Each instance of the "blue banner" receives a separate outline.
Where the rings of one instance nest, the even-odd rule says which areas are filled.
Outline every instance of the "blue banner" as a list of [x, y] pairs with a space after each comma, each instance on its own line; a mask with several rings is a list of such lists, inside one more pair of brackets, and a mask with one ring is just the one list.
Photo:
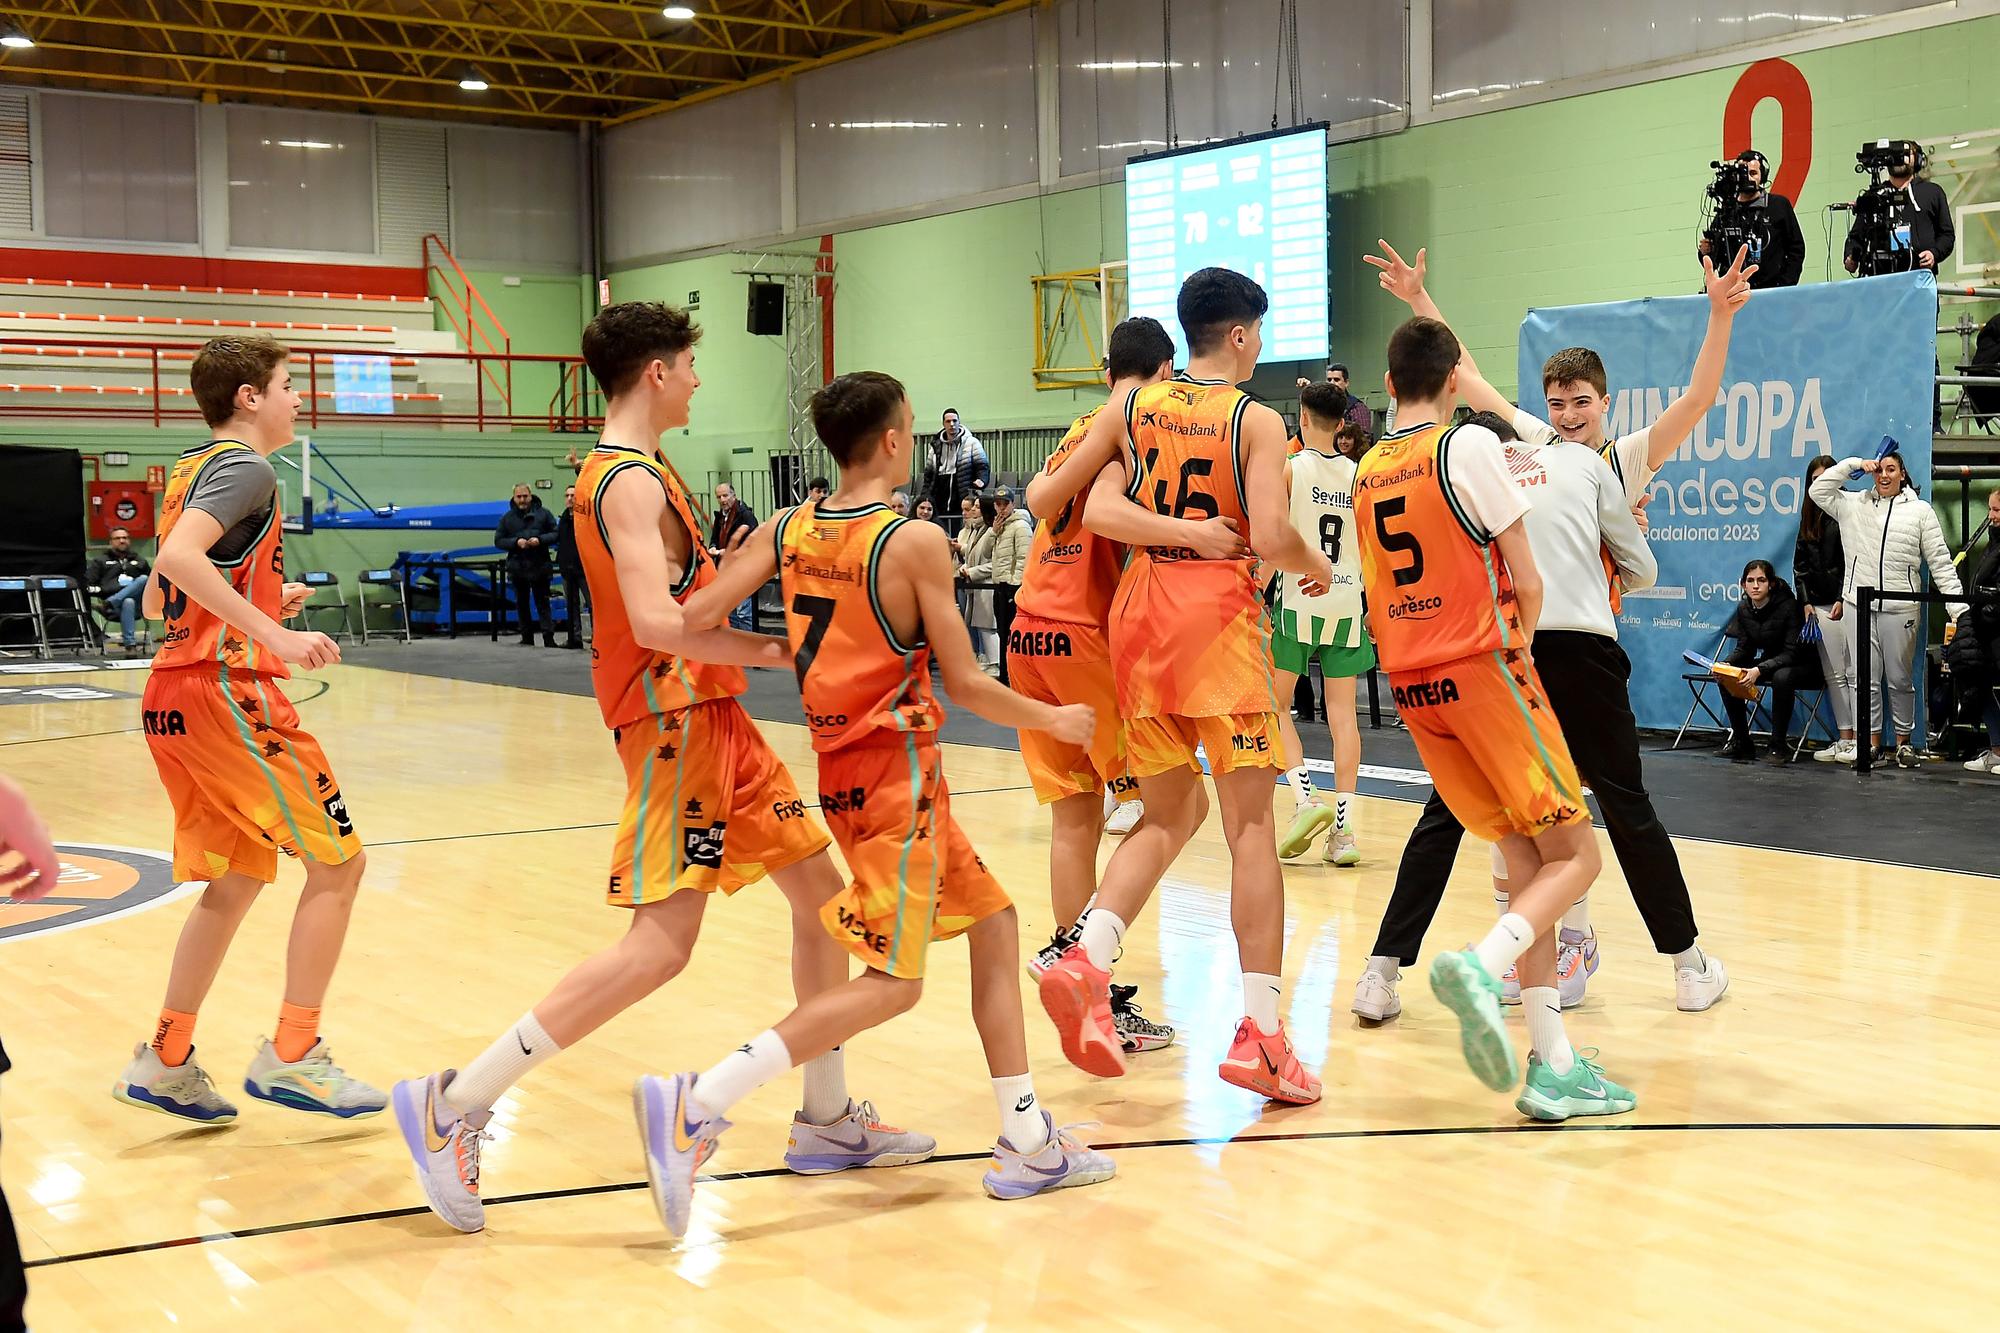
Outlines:
[[[1757, 292], [1738, 313], [1717, 403], [1653, 480], [1647, 511], [1659, 585], [1625, 599], [1618, 632], [1632, 662], [1631, 700], [1641, 727], [1677, 729], [1691, 706], [1683, 651], [1713, 654], [1741, 595], [1739, 577], [1749, 559], [1767, 558], [1790, 583], [1806, 465], [1816, 455], [1872, 458], [1884, 434], [1899, 441], [1913, 480], [1929, 492], [1937, 306], [1934, 277], [1921, 272]], [[1706, 297], [1685, 296], [1530, 311], [1522, 325], [1518, 356], [1521, 406], [1542, 417], [1541, 368], [1548, 355], [1569, 345], [1594, 348], [1605, 362], [1611, 399], [1605, 434], [1610, 439], [1650, 425], [1685, 389], [1707, 324]]]

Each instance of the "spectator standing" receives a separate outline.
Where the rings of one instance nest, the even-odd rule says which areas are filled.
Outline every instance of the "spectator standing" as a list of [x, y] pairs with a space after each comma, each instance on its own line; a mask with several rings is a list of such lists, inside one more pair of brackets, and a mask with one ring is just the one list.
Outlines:
[[[966, 496], [960, 505], [963, 521], [957, 540], [961, 578], [968, 583], [983, 584], [990, 582], [994, 541], [992, 501]], [[990, 674], [998, 673], [998, 654], [993, 645], [995, 625], [993, 592], [985, 588], [972, 588], [966, 592], [966, 619], [976, 653]]]
[[908, 495], [899, 489], [891, 493], [889, 504], [890, 509], [899, 516], [908, 517], [910, 507]]
[[[1854, 737], [1853, 698], [1853, 645], [1847, 626], [1840, 624], [1847, 612], [1842, 599], [1845, 565], [1840, 527], [1817, 503], [1802, 503], [1794, 554], [1793, 581], [1808, 624], [1813, 626], [1818, 657], [1833, 709], [1839, 740], [1814, 754], [1816, 762], [1835, 762], [1844, 742], [1851, 748]], [[1829, 455], [1820, 455], [1809, 462], [1806, 473], [1807, 489], [1835, 460]]]
[[[525, 482], [515, 487], [510, 505], [497, 524], [494, 545], [507, 554], [507, 573], [515, 588], [517, 614], [523, 646], [533, 646], [535, 629], [538, 623], [545, 647], [555, 647], [550, 604], [551, 567], [549, 557], [551, 544], [558, 534], [558, 523]], [[539, 602], [538, 620], [531, 618], [531, 599]]]
[[815, 505], [823, 501], [830, 492], [830, 485], [827, 479], [821, 476], [816, 476], [808, 481], [807, 494], [807, 502]]
[[565, 508], [558, 521], [556, 543], [556, 562], [563, 584], [567, 615], [567, 632], [563, 647], [579, 651], [584, 645], [581, 634], [582, 617], [588, 602], [587, 582], [575, 540], [574, 510], [576, 487], [571, 485], [565, 488]]
[[922, 490], [932, 499], [936, 511], [942, 513], [958, 512], [966, 498], [979, 499], [984, 493], [990, 479], [990, 466], [984, 446], [963, 424], [957, 409], [948, 409], [943, 413], [941, 431], [930, 441]]
[[993, 594], [995, 622], [999, 644], [1000, 678], [1003, 683], [1009, 682], [1007, 655], [1011, 629], [1015, 616], [1015, 599], [1025, 575], [1029, 550], [1033, 539], [1033, 525], [1026, 513], [1016, 506], [1011, 491], [1003, 485], [992, 492], [993, 528], [992, 578], [996, 586]]
[[101, 599], [107, 613], [118, 616], [121, 628], [121, 650], [129, 653], [138, 647], [137, 624], [141, 614], [143, 595], [151, 569], [149, 562], [132, 548], [128, 529], [112, 528], [109, 549], [89, 562], [85, 581], [90, 593]]
[[[739, 531], [747, 533], [756, 528], [758, 520], [753, 511], [740, 500], [730, 483], [722, 482], [715, 487], [716, 508], [708, 545], [709, 553], [719, 564], [727, 558], [734, 538]], [[754, 629], [755, 599], [753, 595], [731, 611], [728, 622], [731, 628], [748, 631]]]
[[917, 499], [913, 516], [920, 520], [928, 522], [935, 522], [936, 511], [932, 501], [928, 496]]
[[[1956, 621], [1954, 635], [1946, 650], [1946, 659], [1960, 689], [1972, 692], [1978, 696], [1989, 748], [1964, 764], [1967, 771], [2000, 774], [2000, 695], [1995, 692], [1996, 681], [2000, 681], [2000, 604], [1990, 601], [1970, 606]], [[2000, 488], [1989, 494], [1987, 505], [1987, 547], [1982, 557], [1974, 564], [1967, 583], [1968, 589], [2000, 597]]]
[[[1746, 669], [1742, 679], [1749, 686], [1765, 685], [1771, 692], [1772, 741], [1769, 762], [1780, 765], [1790, 763], [1790, 749], [1787, 743], [1797, 687], [1811, 688], [1820, 678], [1808, 668], [1809, 659], [1800, 640], [1805, 615], [1796, 596], [1767, 560], [1750, 560], [1740, 576], [1744, 596], [1723, 632], [1737, 644], [1725, 660], [1730, 665]], [[1747, 762], [1757, 757], [1746, 701], [1723, 689], [1722, 700], [1731, 724], [1730, 738], [1718, 753], [1735, 761]]]
[[[1876, 603], [1869, 630], [1871, 647], [1880, 670], [1896, 741], [1895, 762], [1901, 767], [1917, 767], [1920, 761], [1910, 742], [1915, 712], [1914, 657], [1921, 617], [1919, 603], [1892, 599], [1895, 592], [1921, 590], [1921, 569], [1927, 565], [1937, 590], [1954, 596], [1963, 591], [1934, 511], [1921, 499], [1899, 452], [1893, 450], [1877, 460], [1851, 458], [1828, 467], [1809, 485], [1808, 496], [1838, 522], [1846, 564], [1842, 600], [1851, 601], [1864, 585], [1889, 595]], [[1859, 474], [1870, 476], [1875, 484], [1863, 492], [1845, 491], [1846, 482]], [[1839, 745], [1839, 762], [1853, 762], [1857, 756], [1858, 741]], [[1839, 621], [1852, 643], [1861, 631], [1852, 615]], [[1966, 609], [1963, 604], [1949, 603], [1946, 610], [1953, 618]], [[1874, 689], [1873, 680], [1856, 682], [1858, 688]], [[1883, 719], [1877, 716], [1870, 725], [1878, 733]]]

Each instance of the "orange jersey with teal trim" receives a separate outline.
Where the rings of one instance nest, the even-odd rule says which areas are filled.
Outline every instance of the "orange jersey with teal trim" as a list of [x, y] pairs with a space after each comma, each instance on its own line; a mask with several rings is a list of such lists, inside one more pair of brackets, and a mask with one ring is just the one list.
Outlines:
[[1450, 485], [1450, 456], [1454, 429], [1430, 424], [1385, 437], [1359, 463], [1354, 483], [1355, 524], [1359, 531], [1368, 623], [1384, 669], [1404, 673], [1520, 645], [1523, 641], [1511, 579], [1488, 538], [1462, 508]]
[[[1104, 627], [1124, 562], [1123, 546], [1084, 529], [1082, 512], [1089, 488], [1088, 482], [1053, 518], [1044, 517], [1037, 524], [1028, 555], [1023, 582], [1016, 596], [1016, 607], [1021, 613], [1057, 622]], [[1044, 467], [1044, 474], [1054, 476], [1081, 446], [1100, 407], [1078, 417]]]
[[[279, 657], [256, 644], [242, 628], [230, 624], [161, 577], [165, 626], [163, 645], [152, 663], [154, 671], [197, 665], [213, 665], [279, 678], [289, 677], [289, 669]], [[275, 621], [280, 617], [283, 580], [282, 526], [275, 488], [259, 534], [237, 560], [215, 566], [236, 592]], [[184, 452], [170, 471], [164, 495], [159, 536], [162, 544], [186, 511], [186, 502], [203, 470], [218, 458], [237, 451], [256, 452], [239, 441], [213, 441]]]
[[607, 727], [618, 729], [649, 715], [669, 714], [705, 700], [741, 695], [748, 686], [742, 668], [704, 663], [642, 646], [635, 639], [600, 510], [605, 488], [615, 476], [635, 469], [656, 479], [667, 499], [667, 520], [685, 528], [690, 552], [687, 566], [669, 592], [680, 603], [717, 577], [717, 570], [701, 539], [702, 527], [685, 493], [656, 455], [635, 449], [601, 444], [586, 457], [578, 474], [574, 527], [579, 554], [592, 597], [593, 631], [590, 647], [593, 688]]
[[[1269, 630], [1250, 559], [1209, 560], [1181, 548], [1134, 547], [1113, 607], [1112, 642], [1114, 669], [1124, 710], [1128, 717], [1258, 714], [1275, 708]], [[1127, 493], [1135, 503], [1167, 516], [1199, 520], [1217, 516], [1234, 519], [1247, 541], [1250, 531], [1241, 473], [1241, 421], [1251, 399], [1231, 384], [1180, 377], [1136, 390], [1126, 403], [1132, 481]]]
[[923, 739], [937, 731], [945, 715], [929, 684], [930, 648], [922, 638], [909, 645], [898, 639], [879, 603], [876, 583], [885, 542], [904, 520], [882, 503], [849, 510], [830, 510], [808, 503], [781, 514], [775, 536], [786, 625], [814, 750], [824, 753], [920, 732]]

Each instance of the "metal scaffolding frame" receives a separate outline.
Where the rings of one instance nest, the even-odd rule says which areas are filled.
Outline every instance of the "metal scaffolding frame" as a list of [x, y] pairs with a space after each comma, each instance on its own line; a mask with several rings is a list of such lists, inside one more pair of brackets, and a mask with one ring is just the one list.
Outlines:
[[735, 273], [751, 280], [782, 284], [785, 294], [784, 348], [787, 372], [786, 453], [796, 460], [792, 481], [796, 494], [774, 496], [774, 505], [792, 504], [803, 500], [805, 480], [829, 467], [831, 462], [812, 429], [810, 399], [829, 377], [825, 353], [825, 311], [832, 297], [835, 268], [832, 254], [801, 251], [770, 251], [739, 254]]

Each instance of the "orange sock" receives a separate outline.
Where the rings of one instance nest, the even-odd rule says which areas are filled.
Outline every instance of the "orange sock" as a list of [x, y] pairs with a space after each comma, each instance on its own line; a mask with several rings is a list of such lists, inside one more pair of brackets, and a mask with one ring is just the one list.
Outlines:
[[192, 1037], [197, 1015], [162, 1008], [155, 1037], [150, 1044], [164, 1064], [171, 1067], [177, 1067], [187, 1062], [192, 1050]]
[[295, 1062], [311, 1050], [318, 1040], [320, 1009], [303, 1007], [284, 1002], [281, 1007], [274, 1044], [277, 1059], [287, 1063]]

